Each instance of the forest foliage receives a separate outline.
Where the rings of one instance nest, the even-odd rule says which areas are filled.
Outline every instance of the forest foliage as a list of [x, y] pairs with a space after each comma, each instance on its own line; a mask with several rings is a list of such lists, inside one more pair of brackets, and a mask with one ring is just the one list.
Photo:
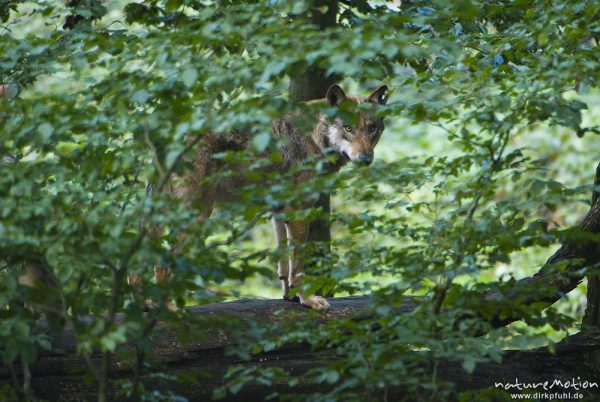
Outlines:
[[[402, 386], [409, 400], [444, 400], [455, 391], [435, 374], [440, 360], [458, 360], [469, 373], [482, 361], [501, 361], [503, 349], [553, 344], [555, 335], [577, 330], [578, 313], [553, 307], [542, 310], [515, 300], [500, 307], [483, 299], [485, 294], [510, 290], [519, 274], [534, 272], [570, 232], [589, 204], [599, 131], [600, 4], [594, 0], [410, 1], [244, 1], [178, 0], [133, 2], [88, 0], [27, 2], [0, 0], [0, 84], [8, 86], [7, 100], [0, 103], [0, 170], [0, 357], [6, 366], [35, 364], [38, 350], [51, 348], [46, 329], [36, 324], [42, 315], [73, 326], [78, 336], [77, 352], [88, 360], [89, 380], [104, 383], [107, 368], [88, 359], [93, 351], [135, 358], [150, 352], [149, 336], [159, 319], [179, 329], [182, 339], [201, 339], [207, 326], [223, 325], [208, 318], [193, 325], [179, 326], [187, 313], [164, 308], [164, 301], [174, 300], [177, 305], [215, 303], [256, 292], [257, 282], [278, 289], [275, 270], [278, 253], [262, 235], [276, 205], [333, 193], [331, 252], [312, 258], [306, 286], [313, 291], [372, 295], [372, 316], [364, 321], [338, 320], [317, 329], [305, 319], [280, 325], [277, 337], [269, 327], [237, 328], [245, 342], [235, 351], [242, 357], [301, 341], [338, 356], [334, 365], [312, 369], [302, 380], [327, 385], [312, 401], [383, 399], [390, 388]], [[188, 169], [195, 138], [240, 128], [253, 134], [254, 155], [270, 149], [276, 159], [279, 144], [271, 136], [271, 120], [297, 108], [288, 98], [289, 79], [315, 66], [338, 78], [349, 93], [365, 95], [383, 83], [391, 88], [390, 102], [380, 110], [387, 127], [371, 168], [346, 167], [336, 176], [321, 176], [302, 187], [291, 185], [290, 174], [270, 175], [260, 171], [261, 161], [244, 151], [215, 155], [234, 164], [253, 162], [246, 175], [255, 184], [240, 189], [242, 202], [221, 206], [209, 220], [198, 222], [199, 207], [171, 198], [166, 190], [170, 177]], [[215, 399], [239, 391], [245, 383], [289, 378], [291, 396], [298, 379], [282, 370], [258, 367], [228, 372], [224, 387], [215, 392]], [[54, 287], [26, 287], [18, 282], [29, 263], [46, 267]], [[113, 391], [158, 400], [181, 400], [134, 383], [113, 383]], [[493, 329], [488, 319], [497, 313], [507, 315], [517, 311], [524, 317], [522, 324]], [[337, 25], [323, 28], [311, 23], [309, 17], [332, 10], [337, 12]], [[172, 268], [169, 284], [154, 283], [152, 267], [158, 262]], [[183, 231], [194, 237], [179, 256], [168, 251]], [[422, 296], [414, 312], [394, 314], [406, 296]], [[132, 274], [144, 276], [142, 289], [132, 289], [125, 278]], [[323, 211], [311, 207], [295, 214], [311, 220]], [[20, 385], [1, 391], [36, 398]], [[161, 237], [149, 236], [146, 228], [155, 225], [165, 228]], [[156, 307], [143, 315], [144, 300], [153, 300]], [[124, 322], [115, 324], [115, 314], [124, 313]], [[312, 243], [306, 253], [325, 245]], [[518, 268], [514, 261], [535, 264]], [[542, 258], [524, 258], [530, 252]]]

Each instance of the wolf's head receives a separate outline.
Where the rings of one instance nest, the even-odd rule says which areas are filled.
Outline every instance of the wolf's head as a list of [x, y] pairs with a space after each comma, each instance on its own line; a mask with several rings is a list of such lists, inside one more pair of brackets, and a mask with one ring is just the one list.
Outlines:
[[[333, 85], [328, 90], [326, 96], [327, 101], [333, 106], [339, 107], [343, 113], [339, 113], [340, 117], [328, 122], [326, 135], [328, 145], [347, 159], [359, 164], [370, 165], [374, 157], [374, 148], [378, 142], [384, 128], [383, 119], [375, 115], [375, 106], [385, 104], [387, 100], [386, 94], [388, 87], [384, 85], [380, 87], [367, 97], [359, 97], [347, 96], [339, 85]], [[361, 104], [370, 103], [372, 107], [357, 107]]]

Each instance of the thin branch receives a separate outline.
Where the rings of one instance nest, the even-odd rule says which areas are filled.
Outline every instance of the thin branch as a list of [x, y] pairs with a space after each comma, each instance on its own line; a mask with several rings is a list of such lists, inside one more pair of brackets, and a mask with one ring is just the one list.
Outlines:
[[434, 127], [440, 128], [449, 134], [450, 138], [456, 138], [476, 148], [487, 148], [485, 144], [483, 144], [467, 139], [460, 135], [456, 133], [456, 131], [451, 130], [441, 123], [439, 122], [434, 122], [426, 120], [426, 123]]
[[25, 360], [21, 354], [21, 362], [23, 377], [23, 392], [27, 399], [30, 394], [31, 390], [31, 374], [29, 365]]
[[241, 238], [249, 232], [258, 222], [264, 215], [268, 211], [263, 211], [258, 214], [249, 222], [236, 235], [232, 234], [227, 240], [221, 241], [216, 241], [207, 245], [208, 249], [217, 247], [222, 246], [226, 246], [230, 245], [235, 241]]
[[26, 401], [26, 399], [15, 372], [14, 367], [12, 363], [8, 363], [7, 366], [9, 370], [12, 384], [13, 384], [13, 388], [19, 401]]

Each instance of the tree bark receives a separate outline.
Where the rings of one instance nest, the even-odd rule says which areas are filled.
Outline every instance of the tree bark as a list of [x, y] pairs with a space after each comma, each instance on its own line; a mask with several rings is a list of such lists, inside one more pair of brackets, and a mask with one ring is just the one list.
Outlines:
[[[588, 277], [587, 308], [583, 320], [584, 325], [600, 328], [600, 283], [596, 269]], [[594, 183], [594, 189], [592, 197], [592, 205], [595, 205], [598, 199], [600, 193], [596, 190], [600, 184], [600, 164], [599, 164], [596, 171], [596, 175]]]
[[[592, 332], [600, 330], [600, 279], [597, 268], [591, 271], [587, 277], [588, 281], [587, 300], [587, 305], [585, 314], [582, 320], [582, 324], [583, 330]], [[600, 369], [600, 350], [592, 350], [585, 356], [587, 365], [596, 369]], [[596, 204], [600, 195], [598, 188], [600, 185], [600, 163], [597, 167], [592, 196], [592, 207]]]

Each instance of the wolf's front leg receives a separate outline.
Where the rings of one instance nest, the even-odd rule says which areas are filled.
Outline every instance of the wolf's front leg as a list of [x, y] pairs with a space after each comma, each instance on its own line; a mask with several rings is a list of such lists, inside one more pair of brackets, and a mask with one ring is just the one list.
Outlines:
[[326, 299], [320, 296], [312, 295], [306, 295], [302, 288], [303, 267], [304, 260], [302, 254], [301, 245], [307, 241], [309, 228], [309, 222], [300, 221], [285, 222], [285, 227], [289, 244], [293, 246], [293, 251], [289, 259], [289, 287], [298, 289], [298, 296], [302, 305], [318, 310], [328, 309], [330, 306]]
[[[281, 281], [283, 296], [284, 299], [290, 301], [299, 301], [298, 296], [290, 297], [290, 290], [288, 282], [289, 274], [289, 269], [288, 258], [282, 256], [278, 262], [278, 277]], [[285, 225], [283, 221], [272, 218], [272, 222], [278, 250], [283, 254], [285, 246], [287, 245], [287, 235]]]

